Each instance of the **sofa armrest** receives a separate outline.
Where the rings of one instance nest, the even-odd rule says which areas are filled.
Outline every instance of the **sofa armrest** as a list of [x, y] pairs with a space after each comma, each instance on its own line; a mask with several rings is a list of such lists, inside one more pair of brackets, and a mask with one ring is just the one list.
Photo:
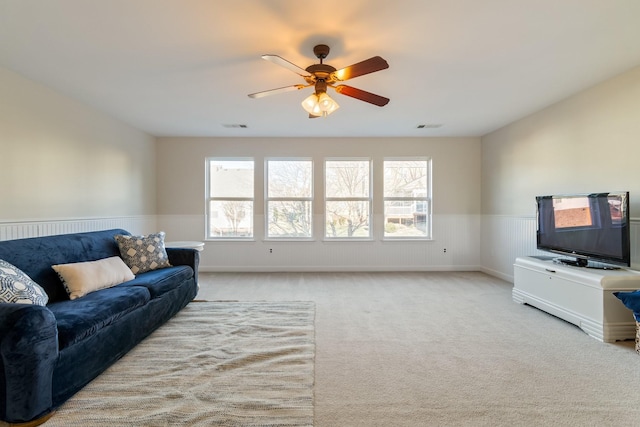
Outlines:
[[26, 422], [45, 415], [52, 410], [52, 382], [53, 372], [58, 356], [58, 347], [57, 328], [55, 316], [47, 307], [36, 305], [0, 303], [0, 419], [9, 422]]
[[166, 248], [166, 250], [170, 263], [175, 266], [180, 265], [186, 265], [191, 267], [194, 271], [194, 278], [197, 285], [198, 282], [198, 270], [200, 257], [200, 253], [196, 249], [184, 248]]

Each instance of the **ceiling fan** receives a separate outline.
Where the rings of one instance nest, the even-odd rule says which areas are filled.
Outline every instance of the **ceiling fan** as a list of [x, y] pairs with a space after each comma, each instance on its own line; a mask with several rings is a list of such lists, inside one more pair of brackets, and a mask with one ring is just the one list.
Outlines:
[[320, 60], [320, 64], [314, 64], [304, 69], [292, 63], [277, 55], [263, 54], [262, 58], [290, 70], [299, 75], [305, 80], [306, 84], [300, 84], [249, 94], [250, 98], [259, 98], [271, 95], [302, 89], [307, 87], [314, 86], [315, 92], [302, 102], [303, 108], [308, 112], [310, 118], [326, 116], [339, 108], [338, 104], [326, 94], [327, 88], [331, 87], [338, 93], [382, 107], [389, 102], [388, 98], [346, 85], [337, 83], [385, 69], [389, 67], [388, 63], [379, 55], [338, 70], [332, 66], [322, 62], [330, 52], [329, 46], [321, 44], [315, 46], [313, 50], [316, 57]]

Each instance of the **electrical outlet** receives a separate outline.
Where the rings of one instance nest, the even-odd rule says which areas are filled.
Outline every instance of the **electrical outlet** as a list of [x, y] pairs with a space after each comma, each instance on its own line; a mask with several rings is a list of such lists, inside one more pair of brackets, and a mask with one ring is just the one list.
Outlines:
[[269, 253], [273, 253], [273, 249], [271, 247], [269, 250]]
[[447, 251], [447, 250], [445, 247], [443, 250], [443, 253], [446, 253]]

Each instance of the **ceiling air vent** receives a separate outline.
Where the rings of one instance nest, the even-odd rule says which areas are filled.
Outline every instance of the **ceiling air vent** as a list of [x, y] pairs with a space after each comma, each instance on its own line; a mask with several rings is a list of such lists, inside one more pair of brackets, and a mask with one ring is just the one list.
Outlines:
[[223, 124], [223, 127], [228, 128], [247, 128], [249, 127], [245, 124]]
[[442, 124], [419, 124], [418, 126], [417, 124], [417, 129], [434, 129], [439, 128], [443, 126]]

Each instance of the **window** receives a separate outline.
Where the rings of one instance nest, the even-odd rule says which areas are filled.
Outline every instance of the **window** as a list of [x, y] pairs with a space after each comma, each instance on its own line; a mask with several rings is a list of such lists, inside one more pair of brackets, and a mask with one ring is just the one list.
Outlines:
[[430, 161], [426, 159], [409, 159], [405, 160], [395, 159], [385, 159], [384, 164], [384, 238], [430, 238], [431, 223], [430, 188], [429, 169]]
[[[327, 240], [370, 240], [374, 238], [395, 239], [431, 239], [432, 227], [431, 161], [428, 157], [387, 157], [374, 164], [373, 159], [364, 157], [344, 158], [325, 158], [324, 163], [324, 200], [315, 200], [314, 179], [314, 160], [310, 157], [278, 157], [259, 159], [264, 162], [264, 172], [255, 177], [255, 158], [212, 157], [206, 159], [206, 238], [214, 240], [253, 240], [256, 235], [273, 240], [311, 240], [319, 233]], [[314, 201], [324, 205], [316, 208], [324, 213], [324, 231], [314, 232]], [[379, 180], [383, 188], [375, 188], [375, 197], [382, 197], [374, 207], [373, 169], [381, 166]], [[373, 230], [373, 209], [382, 209], [379, 213], [380, 223]], [[255, 212], [255, 201], [261, 203], [264, 195], [264, 215]], [[264, 194], [254, 195], [256, 186], [263, 189]], [[257, 229], [254, 222], [258, 218]]]
[[312, 225], [313, 211], [312, 207], [313, 193], [313, 162], [309, 159], [288, 159], [284, 160], [266, 160], [266, 208], [267, 238], [312, 238]]
[[371, 200], [371, 163], [369, 159], [363, 160], [357, 159], [341, 160], [326, 160], [325, 165], [325, 238], [371, 238], [370, 222]]
[[253, 238], [254, 176], [254, 161], [250, 159], [226, 159], [212, 158], [207, 160], [207, 190], [208, 194], [207, 207], [207, 238], [229, 238]]

